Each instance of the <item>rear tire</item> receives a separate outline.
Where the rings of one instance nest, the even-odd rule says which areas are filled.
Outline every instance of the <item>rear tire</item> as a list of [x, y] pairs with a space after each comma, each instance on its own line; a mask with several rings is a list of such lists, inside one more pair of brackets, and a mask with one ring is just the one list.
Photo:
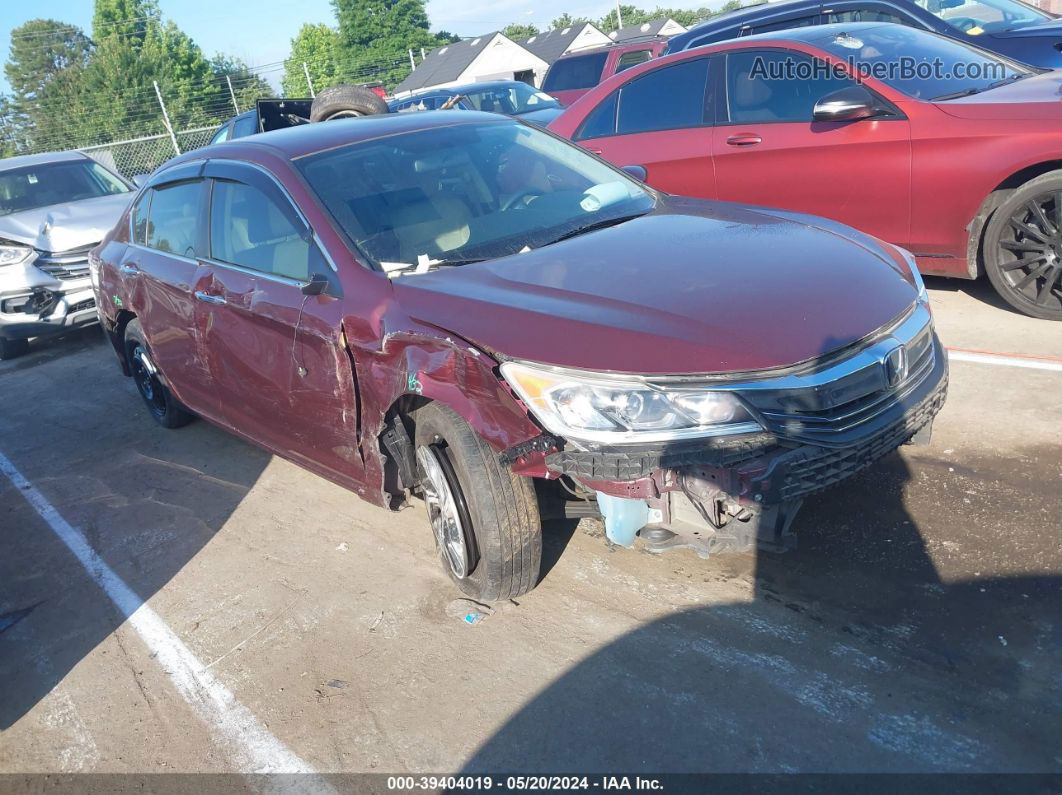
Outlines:
[[[531, 479], [515, 475], [500, 463], [494, 450], [451, 409], [441, 404], [431, 403], [416, 411], [416, 452], [421, 486], [444, 568], [460, 589], [471, 598], [486, 602], [501, 601], [528, 592], [537, 584], [541, 563], [541, 523], [535, 491]], [[464, 553], [464, 566], [455, 564], [454, 558]], [[445, 524], [446, 514], [455, 521]]]
[[160, 379], [138, 319], [132, 319], [125, 328], [124, 343], [127, 361], [138, 390], [149, 412], [155, 421], [164, 428], [173, 429], [187, 425], [194, 417], [174, 397], [167, 386]]
[[356, 86], [342, 85], [321, 90], [313, 100], [310, 113], [310, 122], [318, 122], [346, 118], [383, 114], [388, 112], [388, 107], [385, 101], [369, 89]]
[[29, 341], [26, 339], [9, 339], [0, 337], [0, 360], [7, 360], [20, 357], [29, 352]]
[[983, 259], [987, 275], [999, 295], [1010, 305], [1026, 315], [1049, 320], [1062, 321], [1062, 171], [1054, 171], [1036, 178], [1015, 190], [995, 211], [987, 225], [984, 238]]

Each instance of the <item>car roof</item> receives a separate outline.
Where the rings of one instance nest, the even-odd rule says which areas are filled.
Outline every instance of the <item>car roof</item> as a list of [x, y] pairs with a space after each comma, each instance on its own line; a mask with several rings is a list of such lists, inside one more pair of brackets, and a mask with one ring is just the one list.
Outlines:
[[[424, 113], [389, 113], [372, 116], [307, 124], [236, 139], [240, 146], [260, 149], [264, 152], [280, 153], [289, 159], [294, 159], [310, 154], [346, 145], [393, 135], [462, 124], [484, 123], [515, 124], [521, 123], [497, 114], [464, 110]], [[235, 143], [226, 142], [197, 149], [189, 159], [209, 158], [216, 155], [231, 158]], [[184, 157], [173, 162], [183, 162]]]
[[741, 8], [716, 16], [690, 27], [687, 31], [677, 34], [671, 38], [672, 44], [679, 43], [717, 28], [728, 27], [736, 22], [757, 19], [765, 15], [773, 15], [806, 10], [817, 10], [822, 4], [822, 0], [773, 0], [769, 2], [763, 2]]
[[[863, 31], [884, 27], [899, 27], [895, 23], [879, 22], [859, 22], [857, 23], [836, 23], [821, 25], [815, 25], [762, 33], [729, 40], [717, 44], [733, 44], [737, 42], [743, 43], [748, 41], [781, 40], [796, 41], [818, 46], [843, 33], [854, 34]], [[926, 32], [904, 26], [904, 28], [918, 32]]]
[[566, 53], [556, 60], [558, 61], [570, 59], [589, 54], [604, 52], [638, 50], [645, 49], [649, 46], [667, 41], [667, 37], [655, 36], [650, 36], [633, 40], [627, 40], [593, 47], [583, 48]]
[[483, 81], [453, 86], [447, 86], [418, 90], [399, 101], [406, 101], [417, 97], [435, 94], [462, 94], [500, 88], [506, 88], [522, 82], [513, 80], [496, 80], [492, 81]]
[[71, 150], [72, 151], [51, 152], [17, 156], [0, 160], [0, 171], [29, 166], [58, 162], [64, 162], [80, 160], [92, 160], [88, 156], [79, 151]]

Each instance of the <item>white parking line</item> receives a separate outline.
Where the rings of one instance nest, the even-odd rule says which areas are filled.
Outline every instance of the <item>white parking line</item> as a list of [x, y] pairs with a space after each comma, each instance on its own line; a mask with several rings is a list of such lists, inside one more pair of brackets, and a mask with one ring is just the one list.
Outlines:
[[948, 357], [950, 361], [959, 361], [993, 365], [1062, 372], [1062, 361], [1038, 357], [1029, 357], [954, 349], [948, 348]]
[[[91, 577], [127, 619], [129, 625], [136, 631], [184, 699], [212, 729], [226, 741], [234, 764], [239, 772], [247, 774], [280, 773], [314, 773], [313, 769], [270, 733], [198, 659], [169, 627], [102, 559], [91, 547], [80, 530], [69, 524], [34, 485], [0, 452], [0, 469], [63, 543], [67, 546]], [[332, 789], [315, 775], [298, 781], [307, 791], [328, 792]]]

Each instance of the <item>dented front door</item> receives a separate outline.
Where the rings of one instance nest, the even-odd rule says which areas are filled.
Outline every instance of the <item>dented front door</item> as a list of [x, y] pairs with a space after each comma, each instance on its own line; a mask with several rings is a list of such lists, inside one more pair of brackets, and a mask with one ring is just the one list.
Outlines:
[[[278, 453], [350, 488], [361, 480], [363, 465], [358, 449], [357, 404], [352, 366], [342, 335], [342, 303], [338, 282], [298, 213], [273, 183], [250, 168], [207, 166], [212, 177], [210, 256], [203, 263], [211, 272], [197, 296], [209, 369], [222, 397], [225, 420], [234, 429]], [[300, 288], [314, 273], [323, 271], [331, 283], [328, 294], [307, 297]]]

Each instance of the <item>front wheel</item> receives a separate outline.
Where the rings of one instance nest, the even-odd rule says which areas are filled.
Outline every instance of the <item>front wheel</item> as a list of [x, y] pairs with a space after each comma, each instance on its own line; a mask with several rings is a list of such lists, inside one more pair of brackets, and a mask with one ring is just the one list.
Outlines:
[[1014, 191], [993, 214], [985, 230], [983, 257], [987, 275], [998, 293], [1009, 304], [1026, 315], [1044, 319], [1062, 321], [1062, 171], [1054, 171], [1032, 180]]
[[17, 358], [26, 354], [29, 350], [29, 342], [25, 339], [9, 339], [0, 337], [0, 360], [7, 360]]
[[451, 408], [432, 402], [416, 412], [416, 457], [421, 490], [443, 566], [457, 586], [470, 597], [486, 602], [500, 601], [526, 593], [537, 584], [541, 561], [541, 522], [534, 488], [529, 478], [517, 476], [501, 464], [493, 450]]

